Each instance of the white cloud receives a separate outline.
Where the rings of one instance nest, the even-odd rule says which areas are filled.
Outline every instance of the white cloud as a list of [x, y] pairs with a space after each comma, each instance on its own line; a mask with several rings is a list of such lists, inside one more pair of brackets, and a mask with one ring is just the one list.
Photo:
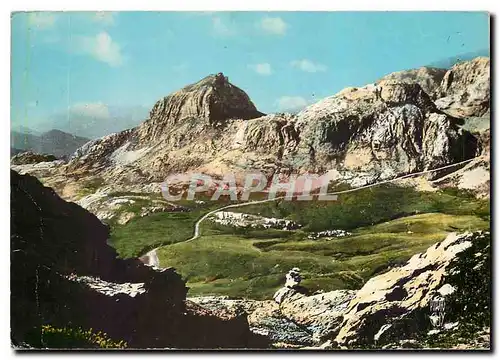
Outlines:
[[95, 103], [77, 103], [71, 106], [69, 110], [72, 114], [88, 116], [88, 117], [102, 119], [106, 119], [110, 118], [110, 114], [108, 106], [106, 104], [99, 102]]
[[104, 25], [114, 25], [115, 21], [115, 13], [111, 12], [99, 11], [101, 12], [96, 12], [92, 17], [92, 21], [100, 23]]
[[262, 63], [258, 64], [250, 65], [248, 66], [257, 73], [261, 75], [267, 76], [272, 74], [272, 68], [270, 64], [268, 63]]
[[308, 101], [304, 98], [299, 96], [282, 96], [276, 101], [276, 105], [278, 109], [278, 110], [283, 111], [292, 111], [291, 112], [300, 110], [308, 105]]
[[27, 14], [28, 18], [28, 22], [30, 26], [35, 27], [42, 30], [51, 28], [55, 25], [57, 18], [56, 14], [55, 14], [51, 12], [31, 12]]
[[214, 33], [218, 35], [227, 36], [231, 36], [235, 34], [236, 32], [235, 27], [234, 29], [234, 24], [228, 25], [222, 18], [218, 16], [214, 16], [213, 18], [212, 16], [212, 28]]
[[315, 63], [312, 61], [307, 59], [303, 59], [301, 60], [295, 60], [291, 62], [291, 66], [295, 68], [299, 69], [303, 71], [312, 73], [319, 72], [323, 72], [327, 70], [327, 67], [324, 65], [319, 63]]
[[280, 35], [284, 35], [288, 26], [280, 17], [265, 17], [257, 24], [261, 29], [268, 33], [273, 34]]
[[100, 61], [104, 62], [112, 66], [120, 66], [123, 62], [123, 58], [120, 45], [113, 40], [109, 34], [105, 32], [101, 32], [95, 36], [81, 36], [78, 40], [79, 49], [76, 50], [89, 55]]

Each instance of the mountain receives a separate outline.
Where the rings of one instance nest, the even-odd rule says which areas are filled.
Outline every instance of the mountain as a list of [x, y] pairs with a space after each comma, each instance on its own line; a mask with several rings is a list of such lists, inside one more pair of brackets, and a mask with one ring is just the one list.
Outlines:
[[45, 154], [51, 154], [60, 157], [71, 155], [75, 150], [90, 140], [86, 138], [80, 137], [58, 130], [50, 130], [50, 131], [37, 135], [30, 133], [23, 133], [16, 131], [11, 131], [11, 148]]
[[[68, 168], [82, 172], [101, 172], [103, 177], [113, 178], [113, 183], [162, 181], [168, 173], [193, 171], [219, 175], [229, 172], [241, 173], [255, 169], [268, 169], [269, 175], [281, 169], [300, 173], [306, 171], [325, 172], [334, 168], [339, 179], [353, 183], [367, 183], [449, 164], [473, 157], [478, 150], [477, 139], [461, 127], [463, 120], [439, 109], [423, 87], [428, 90], [442, 88], [447, 72], [439, 70], [416, 71], [411, 78], [420, 79], [423, 83], [403, 81], [394, 75], [360, 88], [348, 88], [305, 109], [297, 114], [278, 114], [264, 115], [259, 112], [245, 93], [232, 84], [222, 75], [212, 75], [182, 89], [157, 102], [150, 113], [150, 118], [136, 128], [95, 140], [78, 149]], [[462, 82], [460, 73], [451, 81], [457, 88], [468, 89], [475, 86], [476, 82]], [[483, 76], [489, 76], [482, 66]], [[447, 93], [440, 92], [441, 99]]]
[[142, 106], [110, 106], [100, 103], [94, 104], [82, 104], [76, 105], [67, 110], [55, 113], [49, 116], [45, 122], [36, 127], [41, 131], [47, 131], [52, 129], [56, 129], [79, 136], [87, 138], [94, 139], [127, 129], [135, 127], [148, 117], [149, 108]]
[[[60, 177], [70, 173], [79, 178], [98, 179], [100, 184], [109, 186], [117, 191], [159, 191], [161, 183], [169, 174], [199, 172], [218, 177], [234, 172], [238, 183], [242, 174], [255, 170], [263, 172], [269, 177], [278, 172], [286, 174], [312, 172], [322, 174], [328, 172], [331, 180], [346, 183], [354, 187], [467, 160], [481, 153], [481, 145], [476, 136], [466, 130], [468, 121], [475, 116], [483, 117], [489, 108], [489, 58], [478, 58], [458, 64], [449, 70], [423, 68], [390, 74], [375, 83], [358, 88], [347, 88], [308, 107], [296, 114], [281, 113], [265, 115], [258, 111], [246, 93], [234, 85], [222, 74], [214, 74], [158, 100], [150, 112], [149, 118], [137, 127], [90, 141], [77, 149], [68, 164], [57, 168], [55, 178], [43, 172], [43, 177], [61, 193], [75, 194], [74, 184], [69, 192], [63, 191]], [[446, 171], [433, 173], [430, 178], [439, 178], [446, 175]]]

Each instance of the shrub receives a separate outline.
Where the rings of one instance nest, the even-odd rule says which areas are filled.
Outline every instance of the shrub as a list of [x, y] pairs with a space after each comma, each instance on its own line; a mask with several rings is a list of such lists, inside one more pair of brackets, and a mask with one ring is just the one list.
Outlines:
[[[100, 332], [102, 331], [95, 332], [91, 329], [85, 330], [81, 328], [64, 327], [62, 328], [55, 327], [51, 325], [42, 325], [41, 330], [39, 329], [33, 332], [31, 344], [32, 346], [42, 348], [89, 348], [112, 349], [123, 349], [127, 347], [127, 343], [124, 341], [115, 341], [109, 338], [106, 333]], [[38, 333], [38, 336], [33, 336]]]

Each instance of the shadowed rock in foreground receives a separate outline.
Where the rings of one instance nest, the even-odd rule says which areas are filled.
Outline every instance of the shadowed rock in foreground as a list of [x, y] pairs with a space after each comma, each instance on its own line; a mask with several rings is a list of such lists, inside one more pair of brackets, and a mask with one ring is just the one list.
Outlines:
[[46, 347], [40, 328], [48, 324], [60, 328], [66, 327], [92, 329], [105, 332], [112, 340], [125, 340], [130, 348], [185, 348], [254, 347], [265, 346], [260, 337], [250, 333], [245, 316], [219, 317], [208, 311], [186, 303], [185, 298], [187, 289], [183, 280], [173, 269], [157, 271], [144, 265], [138, 260], [117, 260], [115, 250], [107, 245], [108, 229], [92, 214], [75, 204], [66, 202], [57, 196], [52, 189], [43, 187], [36, 178], [26, 175], [22, 176], [11, 171], [11, 334], [12, 344], [18, 348]]

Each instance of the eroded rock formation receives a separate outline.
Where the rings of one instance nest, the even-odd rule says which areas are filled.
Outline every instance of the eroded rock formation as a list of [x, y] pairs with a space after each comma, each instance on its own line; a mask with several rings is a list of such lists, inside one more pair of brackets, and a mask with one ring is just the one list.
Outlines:
[[105, 332], [113, 339], [126, 341], [131, 348], [157, 347], [162, 348], [180, 348], [259, 347], [265, 344], [249, 331], [247, 319], [243, 316], [219, 317], [208, 311], [202, 311], [185, 303], [187, 289], [183, 280], [173, 269], [156, 270], [146, 266], [136, 259], [126, 260], [117, 259], [116, 251], [107, 244], [108, 228], [93, 215], [76, 204], [66, 202], [56, 195], [52, 189], [44, 187], [33, 177], [11, 172], [11, 204], [12, 208], [11, 229], [11, 341], [17, 347], [30, 346], [34, 338], [39, 339], [42, 347], [44, 342], [40, 327], [47, 324], [57, 327], [80, 327]]
[[[376, 83], [358, 88], [347, 88], [306, 108], [297, 114], [278, 114], [264, 115], [257, 110], [247, 95], [220, 74], [209, 76], [158, 101], [150, 112], [150, 118], [135, 128], [95, 140], [78, 149], [69, 163], [58, 172], [84, 179], [98, 176], [118, 190], [138, 187], [137, 191], [157, 191], [167, 175], [175, 173], [203, 172], [216, 177], [231, 172], [237, 175], [254, 170], [262, 171], [271, 177], [275, 172], [294, 173], [335, 171], [335, 180], [357, 186], [410, 173], [439, 167], [471, 158], [481, 151], [476, 137], [467, 131], [463, 125], [466, 115], [481, 116], [489, 109], [489, 58], [478, 58], [455, 66], [446, 72], [426, 68], [388, 75]], [[58, 173], [47, 179], [47, 183], [64, 193], [60, 182], [52, 182]], [[438, 177], [445, 174], [432, 174]]]

